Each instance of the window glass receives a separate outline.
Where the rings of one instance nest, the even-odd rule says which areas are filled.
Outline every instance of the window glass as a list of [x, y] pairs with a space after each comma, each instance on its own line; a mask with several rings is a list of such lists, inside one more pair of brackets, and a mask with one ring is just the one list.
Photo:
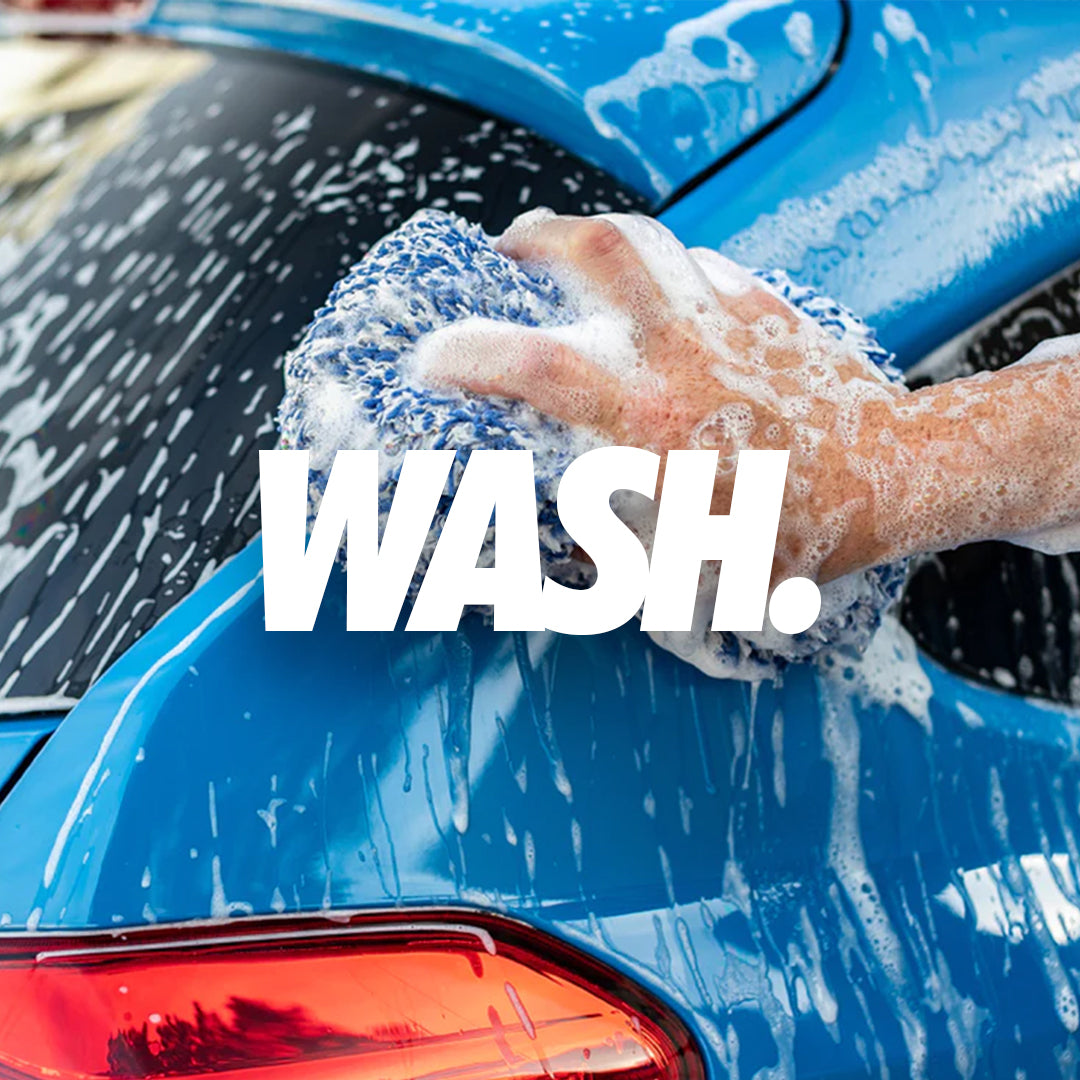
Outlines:
[[341, 273], [377, 239], [423, 206], [446, 207], [499, 231], [518, 213], [536, 204], [578, 214], [640, 205], [599, 171], [520, 129], [459, 106], [327, 66], [241, 50], [209, 51], [136, 43], [13, 42], [0, 45], [0, 695], [81, 694], [108, 664], [258, 531], [257, 450], [275, 444], [273, 417], [281, 394], [281, 360]]

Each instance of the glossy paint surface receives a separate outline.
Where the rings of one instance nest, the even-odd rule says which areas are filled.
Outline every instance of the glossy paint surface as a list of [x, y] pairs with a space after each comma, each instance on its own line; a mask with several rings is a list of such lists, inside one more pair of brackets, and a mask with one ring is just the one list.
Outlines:
[[882, 1062], [926, 1065], [943, 1076], [964, 1060], [1049, 1066], [1077, 1023], [1071, 968], [1079, 960], [1080, 917], [1073, 866], [1080, 837], [1079, 723], [1073, 715], [968, 685], [916, 657], [904, 639], [886, 632], [857, 672], [794, 670], [779, 688], [708, 680], [652, 646], [635, 627], [602, 638], [496, 635], [474, 623], [458, 634], [357, 636], [344, 633], [342, 577], [335, 575], [315, 633], [267, 635], [262, 628], [259, 547], [238, 556], [127, 654], [74, 711], [0, 812], [0, 849], [7, 853], [4, 918], [32, 928], [112, 925], [289, 910], [442, 903], [503, 910], [554, 930], [633, 974], [691, 1018], [718, 1074], [772, 1063], [794, 1073], [825, 1053], [838, 1074]]
[[[341, 575], [335, 575], [315, 634], [269, 635], [262, 630], [258, 545], [239, 554], [127, 653], [77, 706], [0, 809], [0, 919], [15, 928], [90, 927], [295, 910], [447, 904], [505, 911], [557, 933], [636, 977], [687, 1017], [705, 1048], [713, 1076], [788, 1075], [1067, 1075], [1080, 1052], [1080, 719], [1073, 711], [974, 686], [918, 656], [903, 633], [887, 627], [866, 659], [851, 670], [794, 668], [779, 686], [711, 681], [652, 647], [635, 626], [598, 638], [497, 635], [472, 622], [457, 635], [345, 635]], [[849, 62], [808, 108], [667, 214], [682, 238], [791, 268], [876, 319], [905, 362], [1075, 255], [1070, 222], [1073, 104], [1048, 88], [1069, 86], [1074, 37], [1065, 6], [1011, 5], [1012, 32], [994, 6], [898, 7], [854, 4]]]
[[160, 0], [143, 30], [188, 40], [250, 43], [318, 56], [468, 101], [495, 114], [523, 123], [649, 194], [664, 197], [797, 102], [824, 77], [841, 39], [841, 7], [838, 0], [667, 0], [644, 4], [618, 0], [535, 0], [510, 6], [491, 0], [388, 0], [371, 3], [343, 0]]
[[25, 760], [32, 754], [57, 727], [58, 720], [47, 718], [28, 718], [30, 719], [0, 720], [0, 792], [4, 791], [14, 778]]
[[748, 265], [784, 268], [849, 305], [871, 324], [905, 367], [971, 324], [1076, 259], [1080, 245], [1080, 4], [944, 2], [901, 5], [854, 3], [845, 58], [835, 76], [801, 113], [671, 210], [666, 221], [686, 242], [716, 247]]

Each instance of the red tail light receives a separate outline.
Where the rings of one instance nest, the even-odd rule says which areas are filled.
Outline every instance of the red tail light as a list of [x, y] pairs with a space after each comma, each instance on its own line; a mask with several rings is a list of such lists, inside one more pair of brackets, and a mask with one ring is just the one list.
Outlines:
[[485, 1080], [559, 1078], [619, 1080], [704, 1080], [704, 1067], [687, 1029], [671, 1013], [626, 979], [553, 939], [499, 919], [480, 917], [465, 925], [446, 915], [395, 920], [359, 915], [336, 925], [325, 920], [248, 920], [222, 925], [191, 924], [71, 937], [22, 934], [0, 939], [0, 1078], [178, 1077], [295, 1078], [305, 1080]]
[[145, 5], [145, 0], [0, 0], [0, 11], [5, 8], [25, 12], [54, 12], [84, 14], [125, 13], [137, 10]]

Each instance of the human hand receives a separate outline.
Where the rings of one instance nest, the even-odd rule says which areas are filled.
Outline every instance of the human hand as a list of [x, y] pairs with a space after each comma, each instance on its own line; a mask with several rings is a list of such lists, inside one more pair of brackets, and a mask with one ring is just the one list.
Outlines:
[[687, 251], [666, 228], [649, 219], [622, 215], [588, 218], [525, 215], [496, 244], [506, 256], [546, 269], [576, 300], [582, 318], [572, 326], [548, 331], [473, 319], [435, 333], [424, 350], [427, 378], [475, 393], [521, 400], [573, 426], [588, 427], [613, 443], [664, 452], [683, 448], [719, 449], [720, 455], [713, 511], [725, 514], [730, 504], [738, 452], [747, 448], [789, 449], [790, 462], [774, 563], [773, 581], [796, 575], [823, 581], [893, 556], [875, 513], [873, 462], [877, 436], [904, 390], [892, 384], [856, 347], [838, 340], [773, 293], [751, 274], [709, 250]]

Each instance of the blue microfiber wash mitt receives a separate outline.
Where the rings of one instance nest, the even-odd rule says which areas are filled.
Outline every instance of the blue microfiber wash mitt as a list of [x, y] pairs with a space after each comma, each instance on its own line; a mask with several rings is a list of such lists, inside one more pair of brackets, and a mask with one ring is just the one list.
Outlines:
[[[542, 557], [548, 572], [571, 579], [573, 542], [561, 527], [554, 509], [558, 480], [566, 466], [584, 447], [581, 434], [519, 402], [486, 398], [424, 385], [409, 369], [417, 343], [432, 331], [473, 315], [533, 327], [569, 326], [578, 312], [549, 275], [525, 268], [496, 251], [480, 228], [442, 211], [422, 211], [380, 242], [339, 281], [285, 366], [285, 394], [277, 418], [284, 448], [309, 449], [311, 464], [309, 523], [314, 520], [337, 448], [377, 448], [380, 452], [380, 509], [385, 523], [404, 453], [410, 449], [531, 449], [534, 453]], [[826, 648], [862, 650], [879, 623], [883, 610], [898, 598], [906, 567], [893, 564], [854, 574], [822, 586], [822, 612], [812, 629], [790, 638], [768, 628], [759, 635], [701, 630], [657, 636], [659, 642], [713, 676], [759, 678]], [[852, 341], [893, 379], [900, 377], [865, 325], [842, 306], [792, 282], [785, 274], [773, 272], [757, 275], [777, 293], [840, 339]], [[419, 567], [424, 570], [467, 459], [460, 453]]]

